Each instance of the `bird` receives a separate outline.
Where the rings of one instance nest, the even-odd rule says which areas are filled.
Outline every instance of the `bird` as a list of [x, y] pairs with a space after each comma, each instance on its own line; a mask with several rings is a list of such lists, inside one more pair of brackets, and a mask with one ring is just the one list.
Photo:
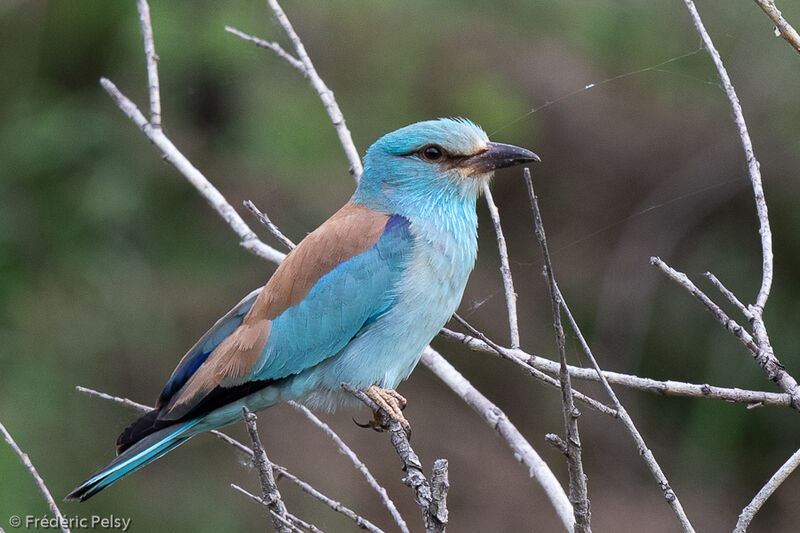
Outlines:
[[258, 411], [292, 399], [312, 408], [332, 410], [358, 401], [341, 386], [362, 390], [407, 430], [411, 428], [401, 411], [407, 401], [393, 389], [411, 374], [426, 346], [456, 311], [478, 254], [476, 201], [495, 170], [540, 161], [535, 153], [517, 146], [490, 141], [483, 128], [464, 118], [443, 118], [413, 123], [385, 135], [372, 144], [365, 154], [363, 174], [350, 200], [287, 255], [263, 288], [251, 292], [217, 322], [188, 350], [167, 381], [153, 409], [124, 429], [116, 443], [117, 456], [70, 493], [65, 499], [84, 501], [200, 433], [220, 428], [242, 419], [244, 409]]

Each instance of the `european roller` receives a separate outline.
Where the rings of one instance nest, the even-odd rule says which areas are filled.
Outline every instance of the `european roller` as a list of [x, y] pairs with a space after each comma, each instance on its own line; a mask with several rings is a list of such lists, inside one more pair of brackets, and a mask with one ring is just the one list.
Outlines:
[[343, 382], [363, 391], [408, 429], [408, 424], [400, 411], [406, 401], [393, 389], [413, 371], [424, 349], [458, 307], [477, 255], [477, 225], [476, 202], [482, 187], [496, 170], [540, 160], [531, 150], [491, 141], [481, 128], [465, 119], [439, 119], [412, 124], [379, 138], [365, 153], [363, 175], [351, 199], [290, 252], [263, 288], [250, 293], [210, 328], [182, 358], [158, 397], [155, 409], [133, 422], [117, 439], [117, 457], [69, 494], [67, 498], [85, 500], [180, 445], [194, 435], [234, 423], [242, 418], [243, 406], [254, 412], [293, 399], [313, 408], [331, 409], [354, 400], [342, 387]]

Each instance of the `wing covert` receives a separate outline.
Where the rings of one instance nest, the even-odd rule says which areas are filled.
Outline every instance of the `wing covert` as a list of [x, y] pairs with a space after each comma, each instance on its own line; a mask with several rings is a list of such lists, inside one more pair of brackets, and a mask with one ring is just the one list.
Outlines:
[[397, 215], [392, 216], [369, 209], [362, 205], [349, 203], [305, 239], [285, 259], [262, 290], [253, 291], [201, 338], [183, 359], [168, 382], [159, 400], [159, 420], [178, 420], [213, 410], [220, 401], [227, 404], [236, 391], [251, 393], [251, 382], [267, 384], [309, 368], [340, 351], [362, 328], [388, 309], [394, 300], [394, 287], [399, 280], [411, 247], [409, 220]]

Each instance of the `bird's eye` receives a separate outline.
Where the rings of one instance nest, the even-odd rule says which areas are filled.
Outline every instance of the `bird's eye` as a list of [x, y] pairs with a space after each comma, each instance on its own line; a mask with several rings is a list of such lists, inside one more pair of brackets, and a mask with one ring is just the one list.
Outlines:
[[439, 146], [435, 145], [429, 145], [422, 148], [419, 153], [422, 159], [427, 162], [436, 162], [441, 161], [444, 157], [444, 151]]

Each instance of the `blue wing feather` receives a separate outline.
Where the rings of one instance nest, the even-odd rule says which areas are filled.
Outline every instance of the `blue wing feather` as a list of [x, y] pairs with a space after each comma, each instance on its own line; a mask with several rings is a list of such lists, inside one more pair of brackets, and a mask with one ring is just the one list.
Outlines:
[[183, 358], [170, 377], [161, 394], [158, 401], [158, 406], [165, 405], [170, 399], [190, 378], [220, 343], [238, 327], [255, 302], [259, 290], [255, 290], [249, 294], [230, 311], [216, 322], [212, 328], [202, 336]]
[[304, 300], [273, 320], [271, 332], [260, 359], [253, 372], [252, 379], [273, 380], [299, 373], [338, 353], [360, 330], [390, 308], [395, 299], [395, 287], [409, 258], [412, 240], [408, 220], [395, 214], [388, 220], [381, 237], [370, 249], [341, 263], [318, 280]]
[[[364, 252], [342, 262], [320, 278], [298, 305], [290, 307], [272, 321], [268, 339], [260, 357], [247, 380], [264, 382], [275, 380], [299, 373], [338, 353], [357, 334], [389, 309], [394, 301], [396, 285], [408, 258], [411, 245], [411, 237], [408, 220], [401, 216], [395, 215], [388, 219], [382, 235], [376, 243]], [[184, 357], [166, 384], [158, 402], [159, 406], [168, 404], [173, 395], [179, 391], [221, 342], [239, 326], [255, 302], [259, 290], [254, 290], [207, 332]]]

